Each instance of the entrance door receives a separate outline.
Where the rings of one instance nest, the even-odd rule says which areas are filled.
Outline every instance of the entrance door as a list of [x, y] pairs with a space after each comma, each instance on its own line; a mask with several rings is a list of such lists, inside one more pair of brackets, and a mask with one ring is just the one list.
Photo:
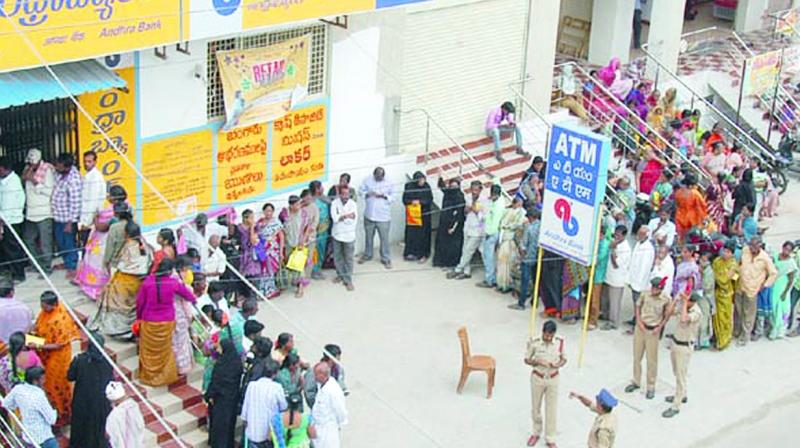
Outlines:
[[52, 163], [59, 154], [66, 152], [77, 155], [79, 147], [78, 138], [77, 111], [75, 105], [68, 99], [57, 99], [55, 100], [4, 109], [0, 110], [0, 154], [9, 157], [21, 170], [28, 149], [35, 148], [41, 150], [44, 160]]

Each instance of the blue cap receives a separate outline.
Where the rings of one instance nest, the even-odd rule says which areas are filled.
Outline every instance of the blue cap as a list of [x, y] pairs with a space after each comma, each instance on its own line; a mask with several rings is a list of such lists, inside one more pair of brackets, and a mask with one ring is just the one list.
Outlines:
[[605, 389], [601, 389], [601, 390], [596, 397], [597, 402], [607, 407], [611, 407], [611, 408], [615, 407], [618, 403], [618, 401], [609, 391]]

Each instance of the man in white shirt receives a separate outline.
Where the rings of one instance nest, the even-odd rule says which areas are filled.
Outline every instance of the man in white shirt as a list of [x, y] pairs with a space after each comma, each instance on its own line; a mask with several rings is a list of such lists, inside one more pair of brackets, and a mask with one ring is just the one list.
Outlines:
[[373, 171], [373, 175], [365, 179], [360, 188], [360, 192], [365, 198], [364, 220], [365, 236], [365, 249], [358, 263], [361, 264], [372, 259], [374, 248], [374, 237], [376, 230], [380, 240], [380, 254], [381, 262], [386, 269], [391, 269], [391, 255], [389, 239], [391, 220], [391, 205], [395, 200], [392, 183], [385, 178], [385, 169], [378, 167]]
[[48, 274], [51, 270], [53, 251], [53, 217], [51, 207], [51, 199], [55, 184], [55, 169], [51, 164], [42, 160], [41, 152], [35, 148], [29, 150], [26, 159], [27, 164], [22, 174], [22, 179], [25, 183], [26, 209], [26, 217], [24, 229], [24, 239], [25, 243]]
[[85, 174], [82, 180], [82, 198], [79, 222], [79, 230], [80, 246], [83, 247], [88, 239], [88, 235], [96, 217], [102, 210], [106, 195], [106, 183], [100, 170], [97, 166], [97, 154], [93, 151], [88, 151], [83, 154], [83, 162]]
[[[245, 436], [247, 440], [247, 446], [251, 448], [266, 448], [271, 446], [270, 427], [273, 416], [286, 410], [288, 406], [282, 386], [273, 380], [278, 370], [278, 364], [272, 360], [268, 360], [262, 372], [262, 376], [253, 380], [248, 384], [242, 406], [241, 417], [245, 423]], [[326, 448], [321, 446], [317, 448]]]
[[213, 279], [219, 279], [226, 269], [226, 263], [227, 257], [220, 247], [221, 236], [217, 234], [211, 234], [208, 240], [208, 255], [203, 265], [203, 269], [207, 277]]
[[20, 245], [9, 227], [13, 227], [19, 236], [23, 234], [23, 212], [25, 204], [25, 195], [20, 178], [13, 170], [11, 160], [3, 156], [0, 160], [0, 219], [2, 223], [2, 234], [0, 234], [0, 260], [11, 273], [13, 280], [20, 282], [25, 280], [25, 271], [24, 271], [26, 256]]
[[[650, 289], [651, 272], [654, 264], [655, 256], [655, 249], [652, 243], [649, 239], [649, 228], [645, 226], [641, 226], [638, 230], [636, 236], [636, 241], [632, 251], [630, 267], [628, 271], [627, 283], [630, 288], [634, 307], [635, 308], [640, 295]], [[629, 323], [634, 326], [635, 322], [633, 318]]]
[[627, 227], [623, 225], [618, 225], [615, 229], [612, 243], [610, 245], [610, 254], [602, 296], [601, 308], [603, 308], [609, 322], [601, 328], [604, 330], [610, 330], [619, 328], [621, 324], [620, 313], [622, 297], [627, 280], [629, 267], [631, 262], [631, 248], [626, 240], [627, 232]]
[[333, 225], [332, 230], [334, 262], [337, 274], [333, 282], [343, 282], [348, 291], [354, 290], [352, 279], [356, 235], [357, 213], [357, 204], [350, 199], [350, 188], [346, 185], [339, 185], [339, 196], [332, 202], [330, 212]]
[[314, 377], [319, 386], [312, 412], [312, 417], [316, 428], [317, 436], [313, 441], [315, 448], [340, 448], [340, 430], [347, 422], [348, 415], [345, 403], [344, 393], [336, 380], [331, 380], [330, 367], [327, 363], [319, 362], [314, 368]]
[[201, 309], [206, 305], [210, 305], [217, 309], [221, 310], [230, 317], [230, 311], [229, 306], [224, 297], [225, 291], [224, 285], [220, 282], [216, 281], [209, 282], [206, 293], [198, 297], [196, 308]]
[[652, 219], [648, 224], [648, 227], [654, 244], [658, 246], [665, 245], [672, 248], [676, 234], [676, 227], [674, 223], [671, 219], [671, 211], [669, 206], [663, 206], [659, 211], [657, 217]]

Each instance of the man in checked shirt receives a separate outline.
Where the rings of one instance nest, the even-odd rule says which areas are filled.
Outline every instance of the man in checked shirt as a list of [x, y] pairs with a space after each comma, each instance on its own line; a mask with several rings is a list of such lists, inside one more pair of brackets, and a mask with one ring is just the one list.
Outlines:
[[75, 166], [75, 160], [73, 154], [63, 153], [58, 156], [55, 165], [56, 175], [52, 198], [52, 210], [54, 221], [54, 235], [59, 254], [62, 258], [67, 272], [67, 280], [73, 280], [78, 259], [76, 248], [77, 223], [80, 217], [82, 180], [78, 170]]

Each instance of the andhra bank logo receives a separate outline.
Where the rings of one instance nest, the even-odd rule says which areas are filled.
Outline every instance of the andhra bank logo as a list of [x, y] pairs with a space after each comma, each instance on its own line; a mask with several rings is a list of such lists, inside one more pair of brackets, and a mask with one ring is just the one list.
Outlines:
[[228, 16], [236, 12], [239, 7], [241, 3], [241, 0], [213, 0], [213, 5], [215, 10], [219, 15], [224, 16]]

